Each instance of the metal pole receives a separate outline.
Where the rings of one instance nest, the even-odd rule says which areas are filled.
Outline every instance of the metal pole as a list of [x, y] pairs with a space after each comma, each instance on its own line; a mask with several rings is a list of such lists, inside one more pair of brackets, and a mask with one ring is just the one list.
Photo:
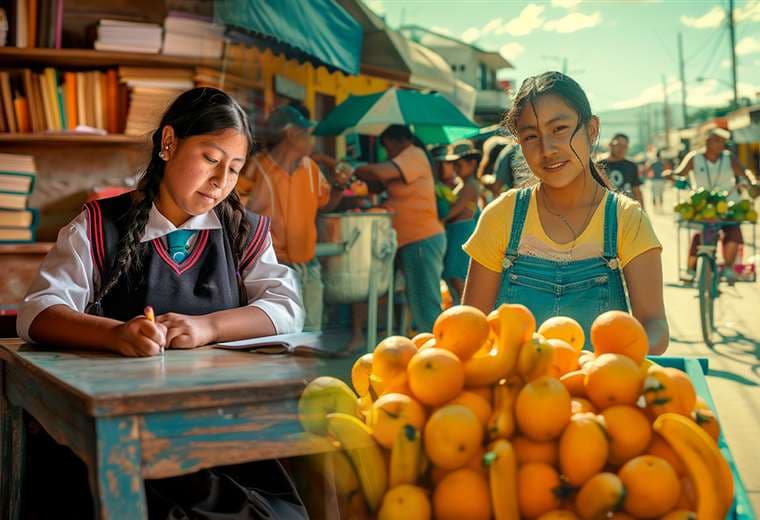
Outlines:
[[730, 38], [731, 67], [732, 73], [733, 102], [734, 108], [738, 107], [737, 75], [735, 32], [734, 11], [734, 0], [729, 0], [729, 9], [728, 18]]
[[683, 128], [688, 128], [689, 124], [688, 122], [687, 103], [687, 93], [685, 79], [685, 65], [683, 51], [683, 44], [682, 33], [678, 32], [678, 44], [679, 66], [682, 96], [681, 109], [682, 107]]
[[670, 132], [671, 126], [669, 108], [668, 104], [667, 85], [666, 79], [664, 75], [662, 76], [663, 90], [664, 99], [663, 114], [664, 121], [665, 141], [665, 149], [670, 149]]

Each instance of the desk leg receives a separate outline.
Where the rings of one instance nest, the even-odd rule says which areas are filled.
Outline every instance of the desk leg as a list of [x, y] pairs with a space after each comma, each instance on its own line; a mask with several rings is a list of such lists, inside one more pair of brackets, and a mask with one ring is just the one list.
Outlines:
[[11, 520], [20, 519], [20, 506], [21, 492], [24, 474], [26, 435], [22, 408], [12, 405], [8, 400], [5, 393], [5, 364], [0, 361], [0, 464], [0, 518]]
[[141, 453], [138, 418], [134, 416], [125, 417], [103, 418], [96, 419], [96, 433], [97, 443], [92, 458], [93, 462], [89, 469], [90, 486], [94, 500], [96, 518], [113, 520], [120, 519], [136, 520], [147, 518], [147, 511], [143, 481], [141, 473]]

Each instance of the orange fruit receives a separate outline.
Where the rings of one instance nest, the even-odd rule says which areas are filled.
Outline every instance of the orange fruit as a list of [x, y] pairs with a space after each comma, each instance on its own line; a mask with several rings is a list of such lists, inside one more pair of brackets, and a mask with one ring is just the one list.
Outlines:
[[590, 332], [591, 342], [597, 355], [608, 353], [622, 354], [629, 357], [638, 365], [643, 361], [648, 352], [649, 347], [647, 334], [644, 328], [636, 318], [626, 312], [614, 310], [603, 313], [597, 317], [592, 324]]
[[584, 398], [573, 397], [571, 400], [571, 414], [574, 415], [580, 413], [586, 413], [590, 412], [596, 414], [597, 410], [596, 409], [591, 402]]
[[638, 518], [657, 518], [671, 511], [675, 506], [681, 493], [680, 482], [673, 468], [663, 459], [649, 455], [642, 455], [627, 462], [620, 470], [618, 474], [626, 489], [626, 496], [623, 504], [625, 511]]
[[673, 511], [660, 518], [662, 520], [697, 520], [697, 515], [695, 512], [686, 510], [677, 510]]
[[599, 356], [587, 366], [588, 371], [585, 383], [585, 391], [589, 399], [598, 409], [602, 410], [610, 406], [623, 404], [634, 405], [640, 396], [643, 382], [638, 365], [625, 355], [611, 353], [606, 353]]
[[488, 403], [493, 403], [493, 387], [489, 385], [490, 386], [484, 386], [466, 387], [466, 391], [477, 394], [484, 398]]
[[521, 345], [531, 340], [536, 330], [536, 325], [535, 318], [531, 311], [525, 306], [520, 304], [502, 304], [501, 306], [490, 313], [488, 317], [488, 322], [492, 331], [496, 336], [500, 336], [502, 320], [508, 325], [507, 333], [505, 340], [511, 345]]
[[579, 517], [570, 511], [562, 510], [556, 510], [544, 514], [540, 516], [537, 520], [578, 520]]
[[573, 348], [570, 344], [563, 340], [559, 339], [547, 339], [547, 343], [553, 347], [553, 356], [550, 374], [558, 378], [568, 373], [579, 369], [578, 355], [578, 351]]
[[485, 449], [483, 446], [479, 446], [477, 451], [474, 456], [470, 459], [464, 467], [468, 467], [482, 472], [485, 474], [488, 470], [484, 463], [483, 459], [485, 454]]
[[446, 475], [436, 487], [433, 496], [433, 508], [436, 520], [488, 520], [491, 516], [491, 505], [489, 485], [486, 477], [482, 472], [469, 468], [462, 468]]
[[520, 466], [517, 473], [518, 493], [518, 503], [522, 517], [534, 518], [560, 508], [561, 504], [560, 499], [562, 487], [559, 474], [552, 466], [542, 463], [529, 463]]
[[649, 445], [645, 452], [645, 454], [656, 456], [663, 459], [669, 463], [679, 477], [682, 477], [686, 475], [686, 469], [681, 459], [680, 458], [665, 439], [655, 432], [654, 431]]
[[437, 347], [437, 344], [435, 338], [432, 338], [428, 340], [418, 348], [418, 352], [429, 348], [433, 348]]
[[361, 398], [369, 392], [369, 378], [372, 372], [372, 367], [373, 353], [367, 353], [357, 359], [352, 368], [351, 375], [351, 379], [354, 389]]
[[373, 353], [372, 366], [372, 374], [384, 382], [389, 382], [401, 374], [405, 373], [407, 366], [412, 357], [417, 353], [417, 349], [413, 342], [407, 338], [402, 336], [392, 336], [385, 339], [378, 344]]
[[613, 513], [613, 515], [606, 520], [636, 520], [635, 518], [622, 511], [618, 511], [618, 512]]
[[655, 417], [667, 412], [671, 412], [690, 417], [692, 412], [696, 405], [696, 393], [688, 375], [677, 369], [669, 367], [651, 367], [644, 382], [643, 394], [647, 404], [647, 409]]
[[515, 416], [518, 425], [523, 434], [537, 441], [547, 441], [557, 438], [568, 423], [571, 415], [570, 395], [562, 384], [556, 379], [545, 375], [525, 385], [519, 393], [515, 405]]
[[580, 517], [584, 519], [601, 519], [606, 517], [621, 506], [625, 495], [625, 490], [622, 482], [618, 476], [613, 473], [604, 472], [593, 476], [582, 486], [576, 497], [575, 502], [576, 509]]
[[539, 328], [537, 332], [547, 339], [559, 339], [569, 344], [575, 349], [577, 353], [580, 353], [585, 343], [585, 334], [580, 324], [572, 318], [560, 316], [547, 319]]
[[[435, 486], [448, 474], [453, 470], [441, 468], [437, 466], [433, 466], [430, 473], [431, 482]], [[469, 463], [467, 466], [469, 467]]]
[[579, 354], [578, 359], [581, 369], [584, 369], [588, 363], [592, 362], [596, 357], [594, 353], [588, 350], [584, 350]]
[[446, 310], [439, 315], [434, 324], [433, 331], [438, 347], [452, 352], [458, 356], [461, 361], [465, 361], [478, 351], [489, 336], [490, 330], [486, 315], [480, 310], [474, 307], [466, 305], [457, 305]]
[[581, 369], [582, 370], [574, 370], [566, 373], [559, 378], [572, 397], [586, 397], [585, 387], [586, 371]]
[[464, 368], [458, 357], [450, 351], [438, 348], [429, 348], [416, 353], [411, 359], [407, 368], [407, 372], [409, 385], [415, 397], [424, 404], [430, 406], [439, 406], [454, 398], [461, 392], [464, 385]]
[[373, 435], [379, 444], [387, 448], [391, 448], [401, 428], [408, 424], [421, 431], [426, 421], [426, 412], [423, 406], [407, 395], [396, 393], [388, 393], [380, 397], [374, 403], [367, 419], [367, 424], [372, 430]]
[[482, 444], [483, 436], [483, 428], [474, 413], [467, 407], [460, 405], [447, 405], [440, 408], [433, 413], [425, 426], [423, 439], [425, 451], [433, 464], [447, 470], [460, 468], [467, 464], [475, 455]]
[[558, 445], [556, 441], [547, 441], [543, 442], [535, 441], [527, 437], [518, 435], [512, 439], [512, 443], [518, 464], [535, 463], [545, 463], [553, 466], [557, 464], [558, 460]]
[[422, 346], [430, 340], [434, 339], [434, 335], [428, 332], [424, 332], [416, 335], [411, 340], [419, 350]]
[[609, 462], [617, 465], [622, 464], [635, 457], [644, 453], [649, 445], [652, 437], [652, 428], [646, 415], [634, 407], [622, 405], [608, 407], [602, 413], [610, 443]]
[[408, 519], [421, 520], [427, 520], [431, 518], [431, 503], [425, 490], [419, 487], [405, 484], [390, 489], [384, 496], [381, 507], [378, 513], [377, 520], [404, 520]]
[[708, 407], [704, 409], [699, 409], [692, 412], [692, 416], [695, 422], [701, 427], [718, 443], [721, 431], [720, 425], [714, 414]]
[[587, 413], [573, 415], [569, 424], [563, 432], [559, 442], [559, 466], [566, 480], [574, 486], [581, 486], [593, 476], [601, 471], [607, 462], [609, 454], [609, 445], [604, 427], [595, 414]]
[[467, 407], [475, 414], [481, 424], [484, 428], [488, 425], [492, 412], [492, 407], [490, 402], [477, 393], [465, 390], [446, 404], [459, 404]]

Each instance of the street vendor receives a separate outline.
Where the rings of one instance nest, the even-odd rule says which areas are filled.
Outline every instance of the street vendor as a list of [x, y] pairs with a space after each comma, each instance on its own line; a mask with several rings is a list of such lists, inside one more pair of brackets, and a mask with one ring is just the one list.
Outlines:
[[632, 313], [646, 328], [650, 354], [661, 354], [667, 348], [669, 334], [663, 299], [661, 248], [651, 223], [639, 204], [614, 192], [590, 157], [599, 133], [599, 119], [592, 114], [588, 98], [578, 83], [560, 72], [547, 72], [524, 81], [506, 118], [507, 128], [517, 139], [526, 162], [535, 178], [532, 186], [504, 193], [485, 209], [472, 236], [463, 248], [472, 258], [464, 293], [464, 303], [477, 307], [487, 313], [503, 302], [518, 303], [529, 307], [539, 324], [554, 316], [570, 316], [584, 328], [589, 347], [590, 327], [597, 315], [610, 310], [628, 311], [630, 306]]
[[460, 182], [454, 191], [455, 201], [451, 205], [447, 214], [443, 220], [446, 226], [447, 245], [444, 260], [443, 278], [448, 285], [455, 303], [459, 303], [463, 292], [469, 262], [466, 253], [462, 250], [462, 246], [474, 231], [480, 213], [479, 204], [481, 186], [476, 176], [482, 155], [468, 140], [454, 145], [450, 154], [446, 156], [446, 160], [453, 164], [454, 170]]
[[306, 313], [304, 330], [311, 331], [321, 330], [323, 307], [323, 288], [320, 262], [316, 256], [317, 231], [316, 220], [318, 211], [330, 211], [337, 206], [347, 185], [349, 176], [341, 169], [333, 170], [330, 182], [325, 178], [316, 162], [309, 157], [313, 150], [313, 139], [311, 133], [314, 124], [293, 106], [281, 106], [272, 113], [266, 124], [272, 144], [268, 149], [257, 154], [248, 161], [238, 188], [242, 195], [248, 197], [247, 208], [255, 212], [272, 218], [271, 230], [274, 247], [278, 260], [292, 268], [296, 272]]
[[[733, 200], [738, 200], [740, 190], [748, 189], [757, 183], [751, 172], [743, 168], [736, 157], [726, 147], [726, 143], [730, 137], [730, 131], [720, 128], [713, 128], [708, 131], [704, 149], [693, 151], [686, 155], [679, 166], [673, 171], [664, 172], [665, 178], [688, 177], [692, 188], [697, 189], [701, 187], [709, 191], [726, 191]], [[740, 226], [730, 226], [721, 229], [721, 238], [723, 249], [724, 267], [722, 275], [730, 283], [736, 282], [736, 274], [733, 268], [738, 255], [739, 245], [744, 243]], [[688, 254], [687, 275], [692, 281], [696, 277], [697, 249], [701, 242], [701, 235], [696, 233], [692, 239]]]
[[398, 247], [398, 257], [405, 276], [406, 296], [416, 331], [431, 331], [441, 308], [440, 282], [442, 273], [446, 239], [443, 226], [438, 219], [432, 167], [425, 150], [414, 143], [415, 139], [408, 126], [400, 125], [389, 125], [380, 136], [380, 141], [388, 153], [389, 161], [361, 166], [353, 172], [357, 177], [368, 182], [372, 186], [381, 183], [388, 193], [387, 207], [393, 214], [393, 226], [397, 233]]

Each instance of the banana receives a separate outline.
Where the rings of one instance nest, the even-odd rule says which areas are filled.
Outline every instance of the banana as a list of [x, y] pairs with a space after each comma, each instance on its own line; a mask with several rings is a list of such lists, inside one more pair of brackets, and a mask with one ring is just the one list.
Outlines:
[[369, 507], [372, 511], [376, 511], [380, 505], [388, 483], [387, 468], [382, 450], [373, 437], [370, 428], [354, 416], [341, 413], [332, 413], [327, 415], [327, 432], [338, 441], [346, 452], [354, 467]]
[[508, 376], [512, 373], [516, 365], [521, 345], [532, 338], [535, 328], [535, 319], [528, 309], [522, 305], [516, 304], [504, 304], [489, 315], [489, 323], [495, 336], [495, 341], [490, 349], [478, 351], [472, 358], [465, 362], [465, 386], [480, 386], [491, 385]]
[[403, 484], [415, 485], [419, 476], [422, 465], [422, 437], [419, 430], [409, 424], [405, 424], [400, 430], [391, 449], [391, 454], [389, 487], [391, 488]]
[[541, 336], [535, 335], [531, 340], [523, 344], [520, 350], [517, 365], [517, 370], [525, 382], [529, 382], [537, 378], [548, 374], [552, 364], [553, 358], [553, 347]]
[[655, 420], [653, 427], [670, 445], [683, 462], [697, 491], [697, 516], [701, 519], [725, 518], [733, 500], [733, 478], [729, 467], [712, 438], [691, 420], [676, 413], [664, 413]]
[[349, 497], [353, 494], [360, 491], [360, 483], [356, 471], [352, 465], [348, 456], [342, 449], [328, 454], [330, 462], [332, 465], [333, 475], [336, 491], [340, 497]]
[[519, 376], [514, 375], [505, 380], [500, 381], [494, 389], [494, 410], [488, 425], [488, 437], [491, 441], [498, 439], [507, 439], [513, 435], [515, 430], [514, 403], [518, 394], [522, 387], [522, 381]]
[[515, 454], [511, 443], [503, 439], [498, 439], [492, 446], [490, 452], [485, 455], [485, 460], [489, 467], [489, 477], [493, 510], [495, 520], [520, 520], [518, 504], [517, 481], [517, 464]]

